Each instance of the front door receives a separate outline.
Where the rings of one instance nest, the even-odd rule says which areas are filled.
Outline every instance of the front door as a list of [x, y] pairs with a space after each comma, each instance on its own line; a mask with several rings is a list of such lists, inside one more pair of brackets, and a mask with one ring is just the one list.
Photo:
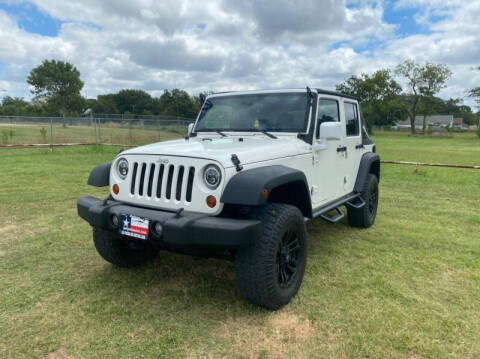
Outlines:
[[344, 162], [343, 152], [339, 152], [338, 148], [343, 146], [343, 139], [339, 140], [320, 140], [320, 125], [324, 122], [340, 122], [341, 118], [341, 103], [339, 97], [326, 95], [320, 95], [318, 102], [315, 131], [313, 139], [313, 169], [312, 204], [314, 208], [321, 206], [338, 198], [343, 195], [343, 176], [341, 162]]

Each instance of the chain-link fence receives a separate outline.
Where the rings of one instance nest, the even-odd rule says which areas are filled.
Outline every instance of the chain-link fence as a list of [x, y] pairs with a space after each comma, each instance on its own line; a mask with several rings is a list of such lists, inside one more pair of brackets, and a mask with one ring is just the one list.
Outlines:
[[153, 116], [148, 116], [133, 118], [123, 118], [117, 115], [106, 115], [102, 116], [75, 118], [35, 117], [0, 116], [0, 146], [43, 144], [109, 144], [136, 145], [178, 138], [186, 136], [189, 123], [193, 123], [194, 119], [170, 117], [166, 116], [157, 117]]

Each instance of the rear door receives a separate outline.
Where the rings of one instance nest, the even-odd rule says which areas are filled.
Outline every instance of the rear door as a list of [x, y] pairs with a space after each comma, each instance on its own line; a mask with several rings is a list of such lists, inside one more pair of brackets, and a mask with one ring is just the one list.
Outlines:
[[346, 194], [351, 193], [353, 190], [359, 168], [360, 158], [363, 153], [362, 149], [361, 124], [359, 108], [357, 101], [348, 99], [342, 99], [343, 107], [345, 131], [345, 140], [342, 149], [344, 153], [343, 170], [343, 193]]

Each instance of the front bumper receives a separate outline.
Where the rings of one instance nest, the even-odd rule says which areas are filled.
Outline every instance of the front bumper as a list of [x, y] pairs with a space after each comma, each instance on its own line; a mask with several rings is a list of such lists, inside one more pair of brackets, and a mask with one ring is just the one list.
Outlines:
[[127, 205], [113, 200], [102, 200], [89, 196], [80, 198], [77, 202], [77, 208], [79, 216], [88, 222], [91, 226], [110, 231], [118, 231], [111, 221], [112, 215], [128, 214], [149, 219], [151, 227], [156, 222], [160, 222], [163, 227], [163, 235], [159, 237], [155, 235], [151, 228], [149, 241], [168, 247], [182, 247], [228, 249], [239, 249], [251, 246], [262, 233], [262, 223], [257, 220], [249, 220], [214, 217], [203, 214], [184, 212], [178, 218], [175, 213]]

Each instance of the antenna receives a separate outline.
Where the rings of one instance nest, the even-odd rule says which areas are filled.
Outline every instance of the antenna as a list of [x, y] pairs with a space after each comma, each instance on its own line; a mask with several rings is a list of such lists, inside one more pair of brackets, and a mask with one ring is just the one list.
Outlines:
[[308, 85], [307, 87], [306, 85], [306, 90], [309, 97], [313, 97], [313, 93]]

